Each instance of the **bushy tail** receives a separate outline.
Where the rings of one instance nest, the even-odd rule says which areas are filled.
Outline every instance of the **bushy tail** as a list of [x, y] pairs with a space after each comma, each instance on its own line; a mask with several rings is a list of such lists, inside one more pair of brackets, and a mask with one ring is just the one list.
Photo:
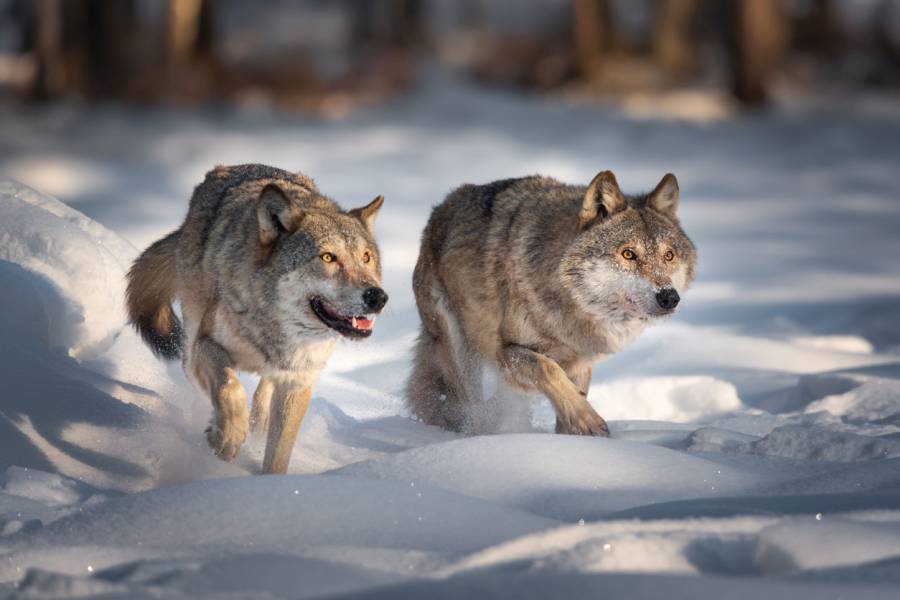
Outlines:
[[177, 359], [181, 353], [182, 326], [171, 305], [176, 289], [175, 251], [181, 230], [177, 230], [154, 243], [141, 254], [129, 270], [126, 297], [127, 308], [130, 322], [157, 356], [169, 360]]

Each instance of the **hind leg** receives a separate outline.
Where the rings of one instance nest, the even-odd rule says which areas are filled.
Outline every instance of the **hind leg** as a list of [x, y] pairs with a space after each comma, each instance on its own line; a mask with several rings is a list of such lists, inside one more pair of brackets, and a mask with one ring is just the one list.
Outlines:
[[407, 400], [412, 412], [425, 423], [456, 431], [469, 429], [467, 419], [470, 407], [481, 400], [481, 361], [468, 348], [465, 337], [441, 280], [434, 271], [436, 263], [423, 251], [414, 271], [413, 288], [421, 321], [421, 330], [414, 352], [413, 368], [407, 384]]
[[214, 414], [210, 425], [206, 432], [208, 442], [213, 451], [223, 460], [230, 461], [236, 457], [246, 437], [248, 429], [248, 413], [246, 404], [247, 396], [232, 367], [232, 361], [224, 348], [209, 338], [201, 337], [193, 344], [187, 363], [188, 372], [192, 375], [196, 383], [212, 399]]
[[266, 431], [268, 426], [269, 416], [271, 401], [274, 389], [274, 384], [269, 380], [264, 377], [261, 378], [253, 396], [250, 418], [250, 426], [253, 432], [258, 434]]
[[452, 370], [448, 364], [449, 356], [446, 348], [427, 331], [423, 330], [416, 344], [412, 371], [407, 382], [406, 393], [408, 404], [411, 410], [422, 422], [454, 431], [461, 431], [464, 427], [465, 423], [463, 406], [464, 402], [452, 375]]

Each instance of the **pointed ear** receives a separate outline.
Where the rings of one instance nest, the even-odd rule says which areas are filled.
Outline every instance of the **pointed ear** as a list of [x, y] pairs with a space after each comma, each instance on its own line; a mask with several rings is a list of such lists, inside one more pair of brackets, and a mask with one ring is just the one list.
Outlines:
[[621, 192], [615, 177], [611, 171], [604, 171], [597, 174], [588, 187], [584, 197], [579, 220], [582, 229], [597, 218], [603, 218], [626, 207], [626, 202]]
[[299, 213], [294, 208], [282, 190], [276, 184], [267, 184], [261, 192], [257, 201], [257, 218], [259, 230], [260, 243], [265, 246], [274, 242], [280, 235], [294, 230], [299, 220]]
[[366, 227], [370, 232], [373, 231], [374, 221], [376, 216], [384, 201], [384, 197], [380, 195], [367, 205], [363, 207], [350, 210], [348, 213], [358, 218]]
[[674, 217], [676, 213], [679, 203], [679, 186], [676, 178], [672, 173], [667, 173], [649, 196], [648, 201], [648, 206], [653, 209], [668, 216]]

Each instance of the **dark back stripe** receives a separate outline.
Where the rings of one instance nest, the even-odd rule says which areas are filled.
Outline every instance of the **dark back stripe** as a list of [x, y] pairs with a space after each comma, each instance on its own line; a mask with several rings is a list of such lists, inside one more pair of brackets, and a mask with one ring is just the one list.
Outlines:
[[497, 196], [524, 178], [509, 178], [492, 182], [478, 187], [484, 216], [488, 217], [492, 215], [494, 203]]

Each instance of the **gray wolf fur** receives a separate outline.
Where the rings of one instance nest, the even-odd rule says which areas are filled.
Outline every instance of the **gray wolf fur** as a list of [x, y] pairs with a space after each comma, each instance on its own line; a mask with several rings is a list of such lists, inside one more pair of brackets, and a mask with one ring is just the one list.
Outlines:
[[671, 314], [694, 275], [695, 247], [683, 231], [676, 215], [680, 193], [675, 176], [667, 174], [650, 194], [629, 196], [622, 193], [612, 172], [600, 172], [587, 187], [567, 185], [547, 177], [535, 176], [499, 181], [485, 185], [462, 185], [434, 209], [423, 233], [412, 285], [422, 323], [406, 392], [410, 410], [425, 423], [459, 431], [483, 431], [491, 425], [475, 422], [473, 408], [492, 399], [483, 397], [483, 368], [491, 367], [513, 391], [542, 393], [549, 399], [556, 413], [557, 433], [608, 436], [608, 425], [586, 400], [593, 363], [620, 350], [655, 318]]
[[[286, 473], [291, 451], [314, 384], [339, 338], [362, 339], [370, 335], [374, 318], [388, 300], [380, 285], [381, 267], [378, 249], [372, 234], [373, 221], [384, 200], [379, 196], [366, 206], [346, 212], [319, 192], [310, 178], [259, 164], [214, 168], [194, 191], [186, 219], [180, 228], [152, 245], [136, 260], [128, 275], [127, 303], [130, 321], [158, 356], [171, 359], [181, 356], [186, 374], [212, 401], [214, 414], [206, 439], [220, 459], [235, 459], [251, 425], [259, 432], [268, 431], [263, 472]], [[252, 415], [248, 415], [245, 392], [234, 371], [256, 372], [262, 377], [253, 398]], [[170, 302], [178, 297], [184, 322], [180, 324]]]

